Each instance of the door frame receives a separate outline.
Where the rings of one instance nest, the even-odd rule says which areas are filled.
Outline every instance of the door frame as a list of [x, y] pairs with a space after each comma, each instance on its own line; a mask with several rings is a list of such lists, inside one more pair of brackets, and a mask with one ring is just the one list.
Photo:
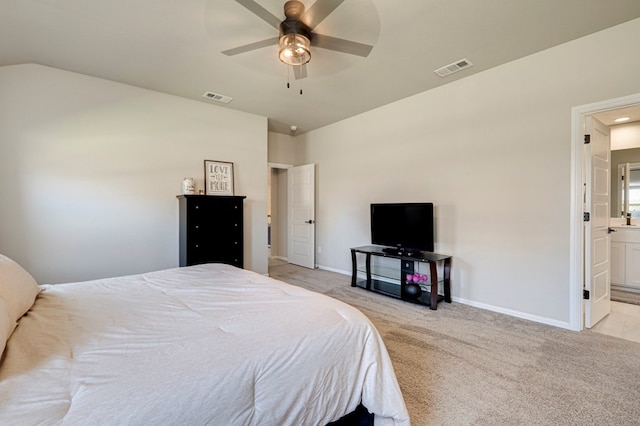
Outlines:
[[[268, 173], [272, 174], [273, 169], [287, 170], [295, 166], [281, 163], [268, 162]], [[277, 220], [282, 213], [274, 204], [270, 199], [271, 207], [272, 223], [275, 215]], [[275, 258], [280, 260], [287, 261], [286, 252], [284, 256], [272, 256]], [[284, 228], [284, 233], [287, 237], [288, 240], [288, 226]], [[276, 227], [278, 231], [282, 232], [281, 229]], [[270, 190], [273, 191], [273, 186]], [[284, 215], [288, 214], [285, 211]], [[275, 214], [273, 213], [275, 208]], [[272, 239], [274, 236], [272, 233]], [[271, 197], [271, 194], [268, 196]], [[272, 230], [273, 233], [273, 227]]]
[[640, 104], [640, 93], [636, 94], [578, 106], [572, 108], [571, 133], [572, 146], [571, 155], [571, 192], [570, 215], [570, 250], [569, 329], [577, 331], [585, 330], [584, 317], [583, 288], [584, 274], [584, 258], [583, 195], [583, 183], [584, 161], [583, 149], [584, 139], [584, 117], [591, 114]]

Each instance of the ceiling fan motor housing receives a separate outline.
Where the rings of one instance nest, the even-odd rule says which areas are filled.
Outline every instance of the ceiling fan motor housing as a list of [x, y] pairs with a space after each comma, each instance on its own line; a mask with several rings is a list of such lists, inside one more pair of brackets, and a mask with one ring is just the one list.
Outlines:
[[304, 36], [311, 41], [312, 39], [312, 31], [307, 25], [300, 21], [296, 19], [287, 19], [282, 21], [280, 25], [280, 38], [284, 35], [297, 34]]

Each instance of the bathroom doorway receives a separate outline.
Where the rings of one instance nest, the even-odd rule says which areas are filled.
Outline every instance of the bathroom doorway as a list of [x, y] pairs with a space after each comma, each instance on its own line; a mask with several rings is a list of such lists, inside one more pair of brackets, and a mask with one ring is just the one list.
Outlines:
[[572, 261], [570, 274], [571, 278], [571, 296], [570, 321], [572, 329], [581, 330], [585, 329], [585, 311], [589, 302], [585, 299], [586, 295], [584, 282], [585, 278], [584, 268], [586, 267], [584, 237], [585, 239], [584, 213], [589, 213], [584, 208], [584, 194], [583, 178], [585, 170], [585, 159], [583, 150], [584, 142], [584, 126], [585, 118], [589, 116], [595, 117], [609, 125], [607, 115], [617, 116], [623, 108], [640, 107], [640, 94], [634, 95], [573, 108], [572, 115], [572, 138], [573, 142], [572, 151], [572, 183], [573, 193], [571, 205], [571, 257]]

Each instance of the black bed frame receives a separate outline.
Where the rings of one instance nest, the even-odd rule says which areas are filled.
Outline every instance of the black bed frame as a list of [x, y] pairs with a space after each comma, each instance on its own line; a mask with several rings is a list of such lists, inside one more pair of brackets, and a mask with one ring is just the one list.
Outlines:
[[326, 426], [374, 426], [374, 414], [369, 412], [362, 404], [359, 404], [354, 411], [344, 416], [338, 420], [330, 423]]

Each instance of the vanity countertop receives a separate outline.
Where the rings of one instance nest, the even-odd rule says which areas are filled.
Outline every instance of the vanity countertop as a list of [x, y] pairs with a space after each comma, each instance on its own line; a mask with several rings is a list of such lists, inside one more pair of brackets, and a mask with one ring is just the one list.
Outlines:
[[631, 225], [626, 225], [626, 218], [620, 217], [611, 217], [609, 220], [609, 227], [619, 229], [640, 229], [640, 219], [635, 217], [631, 218]]

